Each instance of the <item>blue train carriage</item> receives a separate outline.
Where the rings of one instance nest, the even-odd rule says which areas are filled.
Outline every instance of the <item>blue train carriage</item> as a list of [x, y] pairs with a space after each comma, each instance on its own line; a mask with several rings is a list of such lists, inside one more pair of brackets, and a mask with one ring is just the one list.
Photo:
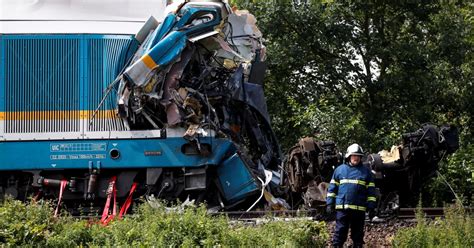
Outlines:
[[12, 13], [2, 12], [0, 31], [0, 168], [0, 195], [25, 200], [30, 196], [61, 200], [70, 212], [79, 213], [107, 211], [111, 200], [116, 200], [120, 206], [130, 205], [130, 200], [140, 198], [189, 199], [226, 209], [236, 206], [247, 206], [260, 198], [264, 185], [269, 193], [279, 185], [280, 154], [277, 142], [271, 129], [263, 95], [264, 49], [259, 32], [249, 13], [234, 13], [227, 4], [219, 1], [187, 3], [168, 7], [173, 10], [165, 16], [165, 1], [142, 1], [138, 4], [125, 0], [120, 6], [109, 1], [98, 5], [92, 2], [70, 1], [63, 3], [47, 1], [43, 4], [5, 3]]

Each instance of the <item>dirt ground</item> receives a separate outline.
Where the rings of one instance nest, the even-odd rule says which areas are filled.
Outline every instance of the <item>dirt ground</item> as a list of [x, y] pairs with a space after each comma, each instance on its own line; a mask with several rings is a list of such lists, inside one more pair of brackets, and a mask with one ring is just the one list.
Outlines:
[[[383, 247], [392, 247], [391, 243], [394, 236], [396, 232], [400, 229], [410, 227], [416, 225], [416, 221], [415, 223], [414, 220], [398, 220], [394, 219], [381, 223], [376, 223], [366, 222], [365, 229], [365, 233], [364, 240], [365, 244], [364, 247], [378, 248]], [[331, 234], [331, 240], [333, 235], [335, 227], [335, 221], [330, 221], [332, 222], [327, 222], [328, 227]], [[350, 230], [349, 232], [348, 239], [345, 244], [345, 247], [349, 247], [353, 244], [350, 238]], [[332, 245], [330, 240], [327, 245], [329, 247]]]

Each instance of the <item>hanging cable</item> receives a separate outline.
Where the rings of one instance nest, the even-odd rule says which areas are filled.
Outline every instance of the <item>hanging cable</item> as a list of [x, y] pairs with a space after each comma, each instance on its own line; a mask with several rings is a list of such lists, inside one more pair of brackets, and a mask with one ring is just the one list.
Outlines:
[[272, 178], [272, 172], [264, 169], [265, 181], [265, 182], [259, 177], [257, 175], [257, 179], [261, 182], [262, 186], [262, 191], [260, 196], [257, 200], [246, 212], [249, 212], [261, 199], [263, 197], [266, 186], [269, 184]]
[[251, 206], [250, 208], [245, 211], [248, 212], [260, 201], [264, 194], [265, 186], [263, 180], [259, 177], [256, 178], [262, 183], [262, 189], [260, 197], [258, 198], [256, 202], [252, 205]]
[[450, 189], [453, 194], [461, 206], [464, 207], [461, 200], [458, 196], [454, 190], [443, 175], [437, 170], [437, 172], [436, 170], [438, 176], [440, 176], [445, 183]]

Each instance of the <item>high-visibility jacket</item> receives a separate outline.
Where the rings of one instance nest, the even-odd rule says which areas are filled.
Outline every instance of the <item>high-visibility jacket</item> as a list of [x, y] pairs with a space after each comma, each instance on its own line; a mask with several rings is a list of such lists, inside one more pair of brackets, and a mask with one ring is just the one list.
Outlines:
[[329, 205], [335, 204], [335, 209], [351, 209], [365, 211], [368, 209], [374, 209], [376, 205], [375, 186], [373, 177], [370, 169], [364, 166], [360, 163], [359, 165], [351, 166], [344, 164], [338, 166], [335, 170], [328, 189], [327, 198], [326, 202]]

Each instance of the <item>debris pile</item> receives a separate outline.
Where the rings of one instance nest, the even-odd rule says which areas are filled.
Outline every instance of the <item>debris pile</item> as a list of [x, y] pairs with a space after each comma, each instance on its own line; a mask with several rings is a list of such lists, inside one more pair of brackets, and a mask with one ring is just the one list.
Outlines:
[[[408, 207], [416, 205], [418, 193], [423, 183], [433, 176], [438, 168], [438, 164], [443, 157], [456, 151], [459, 146], [459, 135], [456, 127], [448, 125], [438, 127], [434, 125], [426, 124], [414, 132], [407, 133], [402, 135], [400, 145], [392, 146], [391, 151], [383, 150], [376, 154], [369, 154], [363, 158], [364, 165], [370, 168], [374, 174], [376, 186], [379, 190], [378, 209], [388, 213], [393, 211], [401, 206]], [[301, 195], [305, 208], [313, 208], [319, 205], [325, 205], [327, 189], [327, 184], [331, 179], [334, 169], [343, 162], [342, 156], [333, 141], [317, 141], [312, 138], [303, 138], [289, 152], [289, 156], [284, 165], [288, 175], [286, 181], [288, 189], [296, 196]]]
[[300, 195], [304, 203], [306, 208], [315, 208], [318, 206], [325, 205], [328, 186], [328, 183], [332, 176], [335, 167], [339, 165], [343, 162], [342, 155], [333, 141], [318, 141], [310, 137], [306, 137], [301, 139], [295, 146], [290, 149], [288, 159], [285, 164], [285, 170], [288, 174], [286, 183], [289, 187], [290, 192], [295, 195]]

